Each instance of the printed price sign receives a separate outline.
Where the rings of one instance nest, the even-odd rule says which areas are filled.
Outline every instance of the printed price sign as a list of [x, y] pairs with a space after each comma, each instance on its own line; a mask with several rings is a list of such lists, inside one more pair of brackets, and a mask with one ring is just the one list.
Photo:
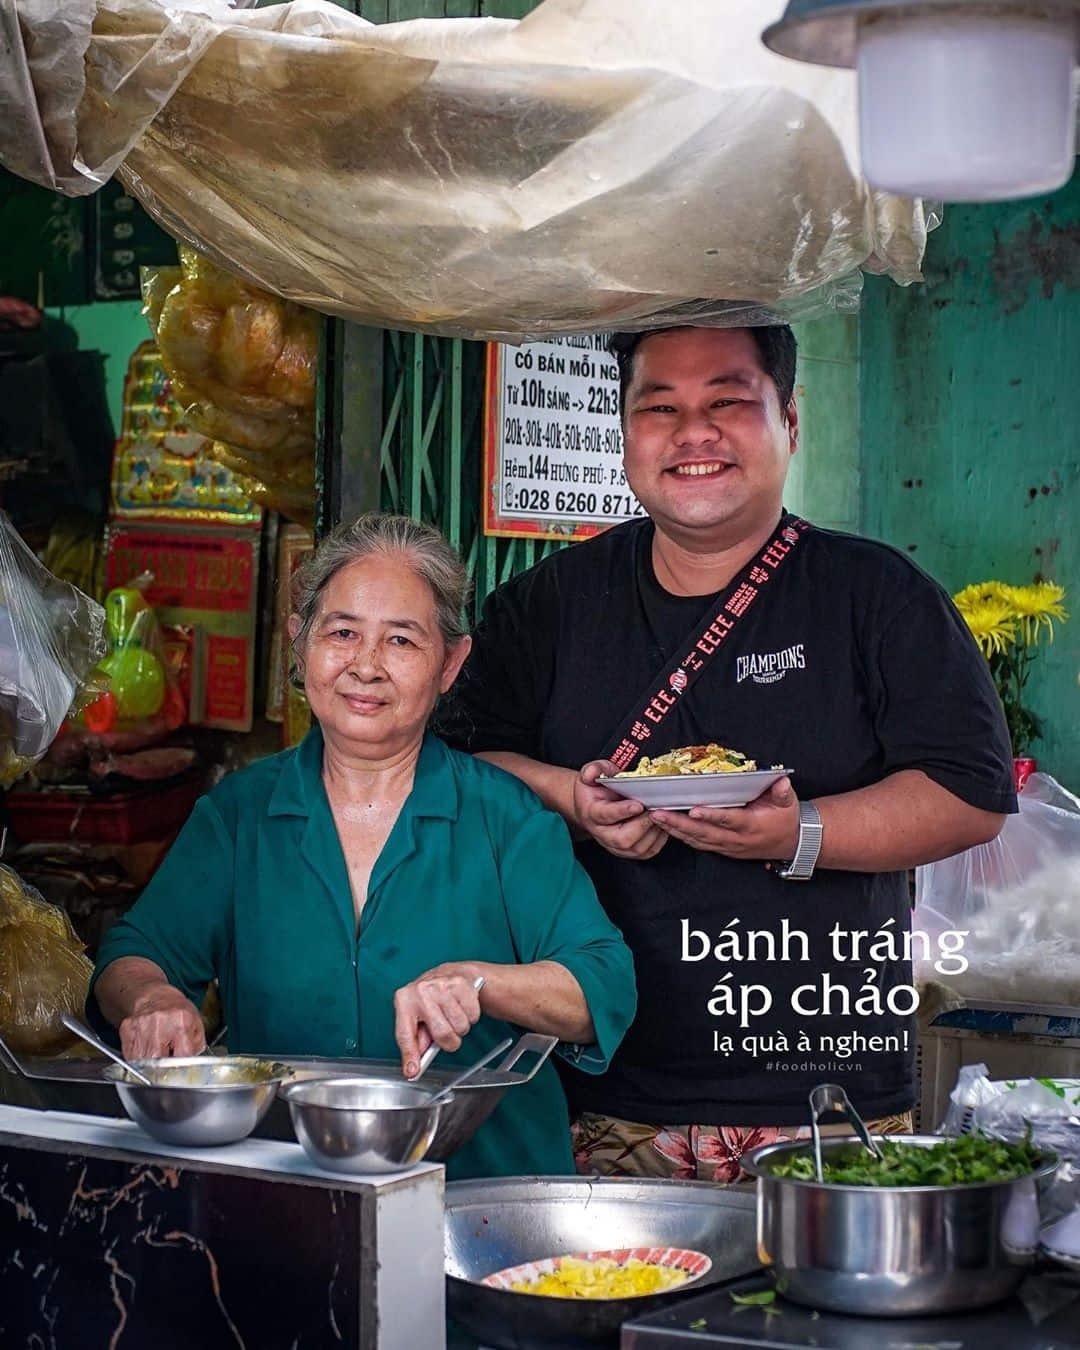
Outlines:
[[606, 334], [593, 334], [511, 346], [489, 343], [487, 361], [484, 473], [484, 533], [488, 535], [569, 539], [587, 537], [614, 523], [645, 514], [628, 485], [623, 471], [617, 366], [606, 350]]

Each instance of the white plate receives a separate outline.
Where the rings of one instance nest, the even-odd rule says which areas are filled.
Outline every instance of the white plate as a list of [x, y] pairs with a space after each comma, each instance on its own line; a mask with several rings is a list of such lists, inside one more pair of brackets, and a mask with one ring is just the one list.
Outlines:
[[647, 776], [625, 778], [601, 777], [597, 782], [623, 796], [640, 802], [651, 809], [688, 810], [695, 806], [742, 806], [753, 800], [780, 779], [793, 773], [789, 768], [773, 768], [766, 770]]

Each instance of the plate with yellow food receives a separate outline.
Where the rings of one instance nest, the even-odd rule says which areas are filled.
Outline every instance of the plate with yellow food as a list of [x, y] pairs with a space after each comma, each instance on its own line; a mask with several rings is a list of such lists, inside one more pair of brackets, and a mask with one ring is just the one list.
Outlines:
[[762, 770], [755, 761], [739, 751], [714, 743], [704, 745], [684, 746], [650, 757], [644, 755], [632, 769], [598, 779], [600, 784], [651, 809], [688, 810], [695, 806], [742, 806], [753, 800], [781, 778], [791, 774], [792, 770], [779, 764]]
[[526, 1263], [495, 1272], [480, 1281], [483, 1285], [525, 1295], [562, 1299], [618, 1299], [647, 1296], [683, 1288], [709, 1271], [713, 1263], [706, 1254], [695, 1250], [667, 1247], [621, 1249], [560, 1255]]

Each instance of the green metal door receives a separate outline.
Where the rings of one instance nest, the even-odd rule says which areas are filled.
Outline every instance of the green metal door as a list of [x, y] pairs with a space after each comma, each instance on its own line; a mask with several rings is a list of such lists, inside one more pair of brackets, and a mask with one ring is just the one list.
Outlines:
[[380, 448], [381, 508], [436, 524], [464, 558], [473, 581], [475, 606], [500, 583], [562, 545], [558, 542], [484, 537], [481, 506], [485, 345], [480, 343], [387, 332], [384, 349], [384, 423]]

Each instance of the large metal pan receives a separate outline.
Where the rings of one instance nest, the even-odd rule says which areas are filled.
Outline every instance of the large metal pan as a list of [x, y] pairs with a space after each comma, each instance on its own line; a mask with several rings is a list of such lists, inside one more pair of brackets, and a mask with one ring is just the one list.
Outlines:
[[[454, 1182], [445, 1187], [445, 1247], [448, 1313], [483, 1345], [505, 1350], [567, 1350], [616, 1344], [622, 1322], [757, 1270], [754, 1196], [708, 1183], [616, 1178], [535, 1178], [523, 1177]], [[485, 1276], [510, 1266], [565, 1253], [634, 1247], [670, 1246], [700, 1250], [712, 1258], [712, 1270], [685, 1290], [625, 1299], [563, 1299], [513, 1293], [480, 1284]]]
[[114, 1086], [104, 1074], [110, 1063], [99, 1057], [59, 1058], [15, 1055], [0, 1037], [0, 1070], [0, 1100], [2, 1104], [49, 1110], [65, 1110], [101, 1116], [123, 1117], [125, 1113]]
[[[0, 1074], [0, 1103], [116, 1117], [125, 1114], [108, 1073], [111, 1066], [102, 1059], [50, 1059], [6, 1056], [0, 1040], [0, 1065], [10, 1071]], [[556, 1037], [526, 1032], [492, 1070], [483, 1071], [460, 1085], [441, 1113], [438, 1130], [426, 1157], [428, 1161], [443, 1162], [472, 1138], [477, 1129], [488, 1119], [508, 1089], [530, 1082], [558, 1043]], [[272, 1057], [290, 1070], [288, 1081], [345, 1076], [363, 1076], [404, 1081], [398, 1062], [349, 1058]], [[256, 1127], [253, 1136], [291, 1141], [296, 1138], [285, 1101], [277, 1098]], [[458, 1072], [455, 1068], [430, 1069], [413, 1082], [435, 1091], [447, 1085]], [[535, 1057], [524, 1073], [515, 1068], [527, 1054]]]
[[[758, 1147], [742, 1157], [745, 1170], [758, 1179], [758, 1233], [761, 1258], [772, 1265], [778, 1288], [791, 1300], [821, 1310], [858, 1314], [903, 1316], [974, 1309], [1003, 1299], [1014, 1291], [1035, 1258], [1039, 1235], [1038, 1187], [1053, 1174], [1057, 1161], [1051, 1157], [1033, 1174], [1005, 1181], [949, 1186], [853, 1186], [776, 1177], [772, 1168], [810, 1150], [808, 1143], [780, 1143]], [[824, 1162], [849, 1156], [863, 1146], [846, 1137], [821, 1141]], [[939, 1136], [888, 1136], [888, 1142], [927, 1146], [942, 1142]]]

